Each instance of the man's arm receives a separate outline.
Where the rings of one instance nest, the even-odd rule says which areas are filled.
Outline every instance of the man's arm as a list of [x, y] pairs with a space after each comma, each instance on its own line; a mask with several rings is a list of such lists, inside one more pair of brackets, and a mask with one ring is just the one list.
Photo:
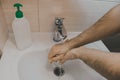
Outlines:
[[76, 37], [67, 42], [66, 44], [68, 44], [71, 48], [78, 47], [85, 44], [98, 40], [103, 38], [117, 33], [120, 32], [120, 5], [117, 5], [117, 6], [113, 8], [107, 13], [98, 21], [93, 25], [82, 33]]
[[88, 53], [90, 54], [85, 53], [87, 54], [82, 54], [84, 55], [80, 57], [83, 61], [94, 69], [98, 72], [105, 77], [110, 80], [119, 80], [120, 78], [120, 53], [108, 53], [96, 50], [89, 50]]
[[49, 54], [49, 58], [50, 62], [54, 62], [52, 60], [52, 58], [56, 57], [58, 58], [58, 62], [61, 58], [61, 57], [65, 55], [68, 51], [72, 49], [86, 44], [92, 42], [103, 38], [117, 33], [120, 32], [120, 5], [117, 5], [117, 6], [113, 8], [97, 22], [89, 28], [82, 33], [76, 37], [70, 40], [60, 44], [58, 44], [52, 47], [52, 48]]
[[[88, 65], [94, 69], [98, 72], [105, 77], [110, 80], [120, 80], [120, 53], [111, 53], [98, 50], [88, 48], [82, 47], [77, 48], [73, 49], [70, 51], [63, 57], [62, 57], [61, 61], [62, 60], [61, 62], [63, 63], [68, 60], [76, 59], [80, 59], [86, 63]], [[54, 62], [55, 61], [58, 59], [54, 58]]]

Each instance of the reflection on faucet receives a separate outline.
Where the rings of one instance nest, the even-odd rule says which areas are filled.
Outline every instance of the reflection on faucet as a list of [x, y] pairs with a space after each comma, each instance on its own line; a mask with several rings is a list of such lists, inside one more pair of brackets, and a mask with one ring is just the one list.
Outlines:
[[64, 18], [56, 18], [55, 21], [55, 26], [53, 38], [54, 41], [57, 42], [64, 40], [67, 36], [67, 32], [63, 24], [63, 22]]

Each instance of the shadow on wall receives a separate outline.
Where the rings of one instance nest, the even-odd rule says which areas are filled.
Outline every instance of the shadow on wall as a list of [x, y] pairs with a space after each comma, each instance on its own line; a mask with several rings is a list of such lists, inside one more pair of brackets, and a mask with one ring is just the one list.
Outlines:
[[0, 58], [1, 60], [2, 53], [1, 49], [0, 52]]
[[108, 48], [111, 52], [120, 52], [120, 34], [112, 36], [111, 36], [107, 38], [103, 39], [103, 42]]
[[1, 0], [0, 1], [0, 50], [3, 50], [5, 44], [8, 38], [8, 30], [5, 18], [2, 6], [1, 5]]

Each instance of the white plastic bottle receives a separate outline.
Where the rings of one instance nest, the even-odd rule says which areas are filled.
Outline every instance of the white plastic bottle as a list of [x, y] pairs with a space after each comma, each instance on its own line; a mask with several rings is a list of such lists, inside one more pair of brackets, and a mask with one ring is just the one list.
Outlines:
[[13, 6], [16, 7], [17, 7], [16, 16], [14, 20], [12, 25], [13, 31], [15, 38], [17, 48], [21, 50], [25, 49], [31, 46], [32, 45], [32, 41], [30, 27], [28, 20], [23, 16], [23, 13], [20, 9], [21, 6], [22, 8], [22, 4], [17, 3]]

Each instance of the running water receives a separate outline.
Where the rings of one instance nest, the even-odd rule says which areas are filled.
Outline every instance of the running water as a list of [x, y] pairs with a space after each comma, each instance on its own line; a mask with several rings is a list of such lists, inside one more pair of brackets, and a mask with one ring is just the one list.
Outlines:
[[[58, 75], [58, 80], [61, 80], [61, 78], [64, 74], [64, 71], [62, 67], [62, 64], [58, 61], [59, 62], [55, 62], [53, 63], [55, 70], [54, 68], [54, 73], [57, 77]], [[63, 37], [60, 43], [63, 43], [64, 42]]]

